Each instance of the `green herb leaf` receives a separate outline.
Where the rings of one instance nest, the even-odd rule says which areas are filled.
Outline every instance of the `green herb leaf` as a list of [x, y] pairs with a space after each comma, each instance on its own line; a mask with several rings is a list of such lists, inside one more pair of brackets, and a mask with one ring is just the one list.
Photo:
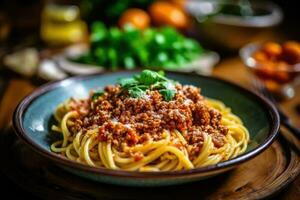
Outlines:
[[96, 101], [98, 98], [104, 94], [104, 91], [99, 91], [95, 92], [92, 96], [92, 101]]
[[169, 81], [163, 81], [165, 82], [160, 82], [160, 85], [159, 83], [158, 88], [162, 88], [159, 91], [162, 96], [163, 96], [165, 101], [170, 101], [174, 98], [176, 91], [175, 87], [173, 82]]
[[133, 78], [122, 78], [118, 80], [118, 84], [123, 88], [128, 88], [134, 86], [138, 84], [138, 81]]
[[163, 96], [165, 101], [170, 101], [174, 98], [176, 91], [176, 90], [165, 89], [161, 89], [160, 91], [159, 89], [160, 94]]
[[124, 90], [122, 91], [127, 90], [130, 96], [135, 98], [139, 98], [146, 94], [146, 91], [150, 89], [152, 90], [155, 89], [159, 91], [162, 96], [163, 96], [164, 100], [169, 101], [173, 99], [176, 93], [176, 91], [175, 86], [173, 81], [166, 78], [163, 71], [157, 72], [156, 72], [149, 70], [143, 70], [140, 74], [136, 75], [132, 78], [127, 78], [119, 79], [118, 82], [122, 88]]
[[143, 70], [141, 74], [137, 78], [139, 82], [139, 83], [147, 85], [150, 85], [162, 80], [168, 80], [165, 77], [156, 72], [149, 70]]
[[136, 98], [141, 98], [144, 94], [145, 96], [145, 91], [142, 90], [142, 89], [137, 86], [133, 87], [128, 90], [130, 96]]
[[130, 56], [126, 56], [124, 59], [124, 64], [126, 69], [134, 69], [135, 67], [135, 60]]
[[164, 77], [165, 76], [165, 72], [161, 70], [157, 72], [159, 75]]
[[107, 30], [104, 24], [100, 22], [94, 22], [92, 25], [92, 32], [90, 38], [91, 42], [98, 42], [104, 40], [105, 40], [106, 34], [107, 34]]
[[173, 83], [170, 81], [165, 81], [161, 83], [164, 88], [170, 90], [175, 90], [175, 88], [174, 83]]
[[149, 86], [143, 85], [138, 85], [137, 88], [138, 86], [141, 90], [145, 91], [149, 89]]

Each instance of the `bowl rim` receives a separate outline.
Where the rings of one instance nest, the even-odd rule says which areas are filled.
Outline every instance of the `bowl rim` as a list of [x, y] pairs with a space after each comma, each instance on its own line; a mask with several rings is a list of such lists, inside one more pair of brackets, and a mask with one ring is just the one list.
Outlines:
[[21, 101], [16, 108], [13, 115], [13, 127], [16, 134], [20, 138], [35, 151], [51, 161], [55, 161], [57, 164], [77, 170], [82, 170], [94, 174], [127, 178], [162, 178], [163, 176], [167, 178], [172, 178], [185, 175], [187, 176], [202, 173], [207, 173], [224, 169], [240, 164], [256, 156], [262, 152], [272, 144], [279, 132], [280, 120], [279, 115], [274, 105], [270, 101], [258, 94], [245, 88], [223, 79], [217, 77], [207, 76], [197, 74], [188, 72], [178, 72], [166, 71], [166, 74], [183, 75], [188, 77], [192, 76], [196, 78], [199, 77], [207, 79], [211, 79], [222, 83], [227, 84], [257, 100], [264, 107], [265, 107], [270, 119], [270, 129], [267, 138], [256, 147], [248, 152], [234, 158], [214, 165], [186, 170], [157, 172], [144, 172], [134, 171], [116, 170], [104, 168], [99, 168], [90, 166], [70, 160], [66, 158], [40, 147], [32, 138], [27, 135], [23, 125], [23, 118], [26, 111], [32, 102], [44, 94], [57, 88], [74, 83], [76, 81], [87, 80], [90, 78], [106, 76], [112, 74], [116, 74], [122, 72], [131, 72], [133, 73], [141, 70], [119, 70], [119, 71], [103, 73], [99, 73], [91, 75], [86, 75], [76, 76], [57, 81], [47, 83], [39, 87]]
[[[258, 69], [263, 66], [261, 62], [255, 60], [252, 56], [254, 52], [260, 49], [265, 42], [255, 42], [247, 44], [246, 45], [242, 47], [239, 51], [239, 55], [246, 67], [253, 69]], [[282, 72], [293, 73], [300, 72], [300, 63], [296, 63], [298, 64], [289, 65], [289, 67], [284, 69], [283, 68], [279, 69], [277, 68], [273, 68], [274, 72]]]

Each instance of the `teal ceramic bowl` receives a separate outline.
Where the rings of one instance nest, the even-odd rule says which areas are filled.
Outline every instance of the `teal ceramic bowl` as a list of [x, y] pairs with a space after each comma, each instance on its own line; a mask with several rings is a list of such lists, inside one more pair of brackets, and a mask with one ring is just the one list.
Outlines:
[[165, 172], [132, 172], [91, 167], [71, 161], [50, 151], [51, 136], [50, 127], [53, 122], [53, 113], [58, 104], [71, 97], [75, 97], [79, 98], [86, 97], [91, 89], [100, 88], [108, 84], [114, 84], [119, 77], [130, 77], [139, 71], [123, 71], [119, 72], [75, 77], [44, 85], [25, 98], [18, 106], [14, 114], [13, 123], [16, 134], [26, 143], [36, 151], [49, 159], [62, 168], [76, 175], [96, 181], [114, 184], [132, 186], [158, 186], [180, 184], [199, 180], [213, 176], [229, 170], [250, 159], [258, 155], [272, 143], [278, 132], [279, 126], [279, 119], [278, 114], [274, 107], [268, 101], [257, 95], [247, 90], [226, 81], [211, 77], [207, 77], [188, 73], [177, 73], [171, 72], [167, 73], [167, 77], [178, 81], [184, 84], [191, 84], [202, 88], [202, 92], [205, 96], [223, 101], [227, 106], [231, 107], [233, 112], [241, 118], [248, 129], [250, 133], [251, 141], [245, 153], [233, 159], [213, 165], [205, 167], [188, 170]]

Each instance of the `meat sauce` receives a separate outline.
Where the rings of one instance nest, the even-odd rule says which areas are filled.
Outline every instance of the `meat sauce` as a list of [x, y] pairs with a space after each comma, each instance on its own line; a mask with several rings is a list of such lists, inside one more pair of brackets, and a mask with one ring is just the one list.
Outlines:
[[[101, 141], [108, 141], [119, 147], [130, 146], [143, 143], [151, 139], [155, 141], [162, 139], [163, 135], [163, 130], [168, 130], [171, 132], [176, 129], [181, 132], [188, 144], [192, 147], [191, 151], [197, 153], [200, 151], [204, 140], [203, 133], [208, 133], [212, 138], [214, 145], [218, 148], [224, 145], [224, 138], [228, 131], [226, 127], [221, 124], [222, 114], [215, 109], [208, 106], [205, 99], [201, 94], [199, 88], [192, 86], [183, 86], [180, 84], [176, 84], [176, 93], [174, 99], [168, 102], [163, 100], [163, 98], [157, 90], [148, 90], [142, 98], [133, 98], [121, 91], [120, 86], [105, 86], [103, 95], [94, 100], [90, 98], [86, 100], [79, 100], [71, 99], [71, 109], [76, 110], [79, 114], [79, 118], [74, 120], [73, 131], [83, 130], [83, 132], [92, 129], [98, 129], [98, 139]], [[176, 147], [180, 148], [182, 144], [177, 143]]]

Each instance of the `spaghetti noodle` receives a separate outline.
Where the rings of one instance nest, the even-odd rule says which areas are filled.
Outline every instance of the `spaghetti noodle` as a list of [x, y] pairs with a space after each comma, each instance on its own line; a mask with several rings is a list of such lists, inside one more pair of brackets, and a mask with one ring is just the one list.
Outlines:
[[96, 93], [92, 92], [89, 98], [81, 100], [71, 98], [57, 107], [54, 115], [58, 123], [52, 126], [52, 130], [62, 135], [62, 139], [52, 143], [51, 150], [66, 157], [71, 160], [93, 166], [119, 170], [142, 171], [165, 171], [187, 169], [211, 165], [233, 158], [245, 152], [249, 139], [249, 135], [240, 118], [232, 113], [221, 101], [203, 98], [200, 94], [200, 89], [193, 86], [183, 86], [175, 82], [175, 93], [173, 99], [169, 101], [163, 100], [163, 95], [156, 89], [151, 88], [146, 90], [144, 95], [138, 98], [134, 98], [119, 85], [105, 87], [104, 91], [95, 98]]

